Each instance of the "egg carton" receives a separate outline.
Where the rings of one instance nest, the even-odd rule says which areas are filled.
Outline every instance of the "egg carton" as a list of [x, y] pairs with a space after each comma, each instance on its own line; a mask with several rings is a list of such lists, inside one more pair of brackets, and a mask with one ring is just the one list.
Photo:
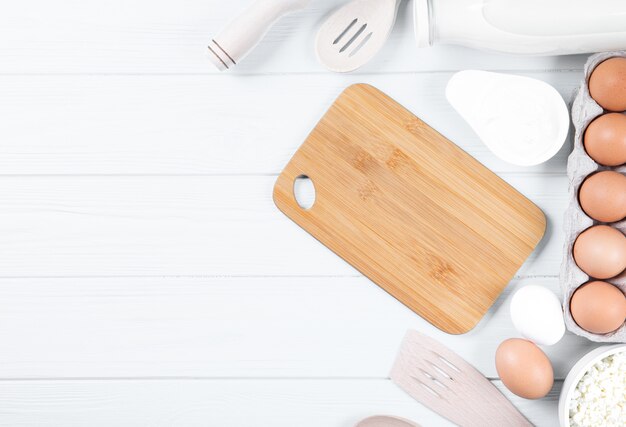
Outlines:
[[[564, 296], [563, 301], [566, 327], [569, 331], [597, 342], [626, 342], [626, 324], [613, 333], [601, 335], [588, 332], [578, 326], [572, 317], [569, 302], [576, 289], [590, 280], [589, 276], [578, 267], [573, 258], [573, 245], [576, 239], [584, 230], [598, 223], [587, 216], [580, 206], [578, 199], [578, 192], [581, 185], [587, 176], [597, 171], [610, 170], [626, 173], [626, 165], [614, 168], [601, 166], [588, 156], [583, 144], [583, 135], [588, 125], [597, 117], [603, 114], [604, 110], [590, 96], [588, 85], [588, 79], [595, 67], [605, 60], [612, 57], [626, 57], [626, 51], [620, 51], [596, 54], [591, 56], [585, 65], [584, 70], [585, 79], [577, 93], [572, 108], [572, 119], [575, 129], [574, 146], [573, 151], [569, 157], [567, 170], [569, 181], [569, 205], [566, 211], [564, 226], [565, 232], [564, 259], [561, 270], [560, 281]], [[626, 293], [626, 272], [619, 276], [606, 281], [619, 287], [622, 291]], [[626, 234], [626, 219], [610, 225]]]

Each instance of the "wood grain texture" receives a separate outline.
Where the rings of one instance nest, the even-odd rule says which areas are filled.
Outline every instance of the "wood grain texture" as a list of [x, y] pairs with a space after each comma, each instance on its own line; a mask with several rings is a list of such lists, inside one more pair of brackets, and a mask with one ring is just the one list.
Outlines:
[[[558, 278], [516, 280], [507, 287], [487, 316], [467, 335], [453, 336], [440, 331], [364, 277], [274, 278], [269, 277], [209, 278], [76, 278], [47, 279], [0, 279], [0, 378], [61, 378], [178, 377], [183, 376], [225, 378], [387, 378], [406, 329], [414, 329], [426, 333], [454, 351], [490, 378], [498, 378], [494, 363], [495, 351], [502, 340], [518, 336], [509, 317], [509, 304], [514, 291], [532, 283], [559, 293]], [[593, 347], [593, 343], [569, 333], [557, 345], [543, 348], [553, 363], [556, 378], [563, 379], [574, 362]]]
[[[242, 427], [256, 426], [287, 427], [353, 427], [360, 419], [377, 414], [390, 414], [413, 420], [426, 427], [452, 427], [452, 424], [417, 403], [388, 380], [371, 379], [349, 380], [300, 379], [284, 380], [247, 380], [243, 379], [215, 380], [134, 380], [100, 381], [87, 379], [80, 381], [5, 381], [0, 384], [0, 425], [9, 427], [20, 426], [199, 426]], [[535, 425], [542, 427], [553, 427], [558, 425], [556, 413], [558, 394], [561, 385], [559, 382], [552, 393], [543, 401], [531, 401], [511, 396], [512, 400]], [[500, 382], [494, 382], [500, 389], [504, 389]]]
[[[442, 330], [455, 334], [466, 333], [478, 323], [542, 238], [546, 228], [545, 217], [539, 208], [501, 179], [429, 126], [374, 87], [362, 84], [351, 86], [342, 93], [280, 175], [274, 189], [274, 201], [280, 210], [320, 241], [399, 300]], [[316, 189], [316, 202], [306, 211], [298, 206], [293, 190], [295, 180], [302, 175], [310, 177]]]

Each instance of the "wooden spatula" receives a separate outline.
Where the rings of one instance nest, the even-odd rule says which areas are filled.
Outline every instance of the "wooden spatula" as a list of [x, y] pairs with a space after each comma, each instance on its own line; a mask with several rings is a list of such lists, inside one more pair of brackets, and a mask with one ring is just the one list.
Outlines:
[[319, 31], [316, 42], [316, 50], [318, 58], [322, 64], [332, 71], [341, 72], [348, 72], [356, 70], [374, 57], [384, 46], [392, 30], [395, 23], [400, 0], [352, 0], [333, 13], [322, 26]]
[[408, 331], [391, 372], [392, 381], [415, 399], [437, 413], [461, 427], [526, 427], [532, 425], [490, 381], [471, 365], [456, 354], [433, 339], [414, 331]]

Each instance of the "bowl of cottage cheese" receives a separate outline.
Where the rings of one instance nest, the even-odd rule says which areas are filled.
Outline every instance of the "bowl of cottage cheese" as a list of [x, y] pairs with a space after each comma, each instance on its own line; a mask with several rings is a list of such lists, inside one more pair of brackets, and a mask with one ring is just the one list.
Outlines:
[[559, 401], [559, 418], [561, 427], [624, 427], [626, 423], [626, 344], [619, 344], [597, 348], [586, 355], [572, 368], [565, 380]]

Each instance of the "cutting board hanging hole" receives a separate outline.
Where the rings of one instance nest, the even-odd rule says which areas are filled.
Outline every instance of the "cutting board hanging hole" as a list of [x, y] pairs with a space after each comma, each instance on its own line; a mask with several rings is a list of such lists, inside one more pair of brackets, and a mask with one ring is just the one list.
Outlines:
[[294, 184], [293, 193], [294, 191], [294, 197], [297, 203], [302, 209], [307, 210], [311, 208], [314, 205], [316, 197], [316, 192], [315, 187], [312, 180], [308, 176], [304, 175], [300, 175], [295, 179]]

